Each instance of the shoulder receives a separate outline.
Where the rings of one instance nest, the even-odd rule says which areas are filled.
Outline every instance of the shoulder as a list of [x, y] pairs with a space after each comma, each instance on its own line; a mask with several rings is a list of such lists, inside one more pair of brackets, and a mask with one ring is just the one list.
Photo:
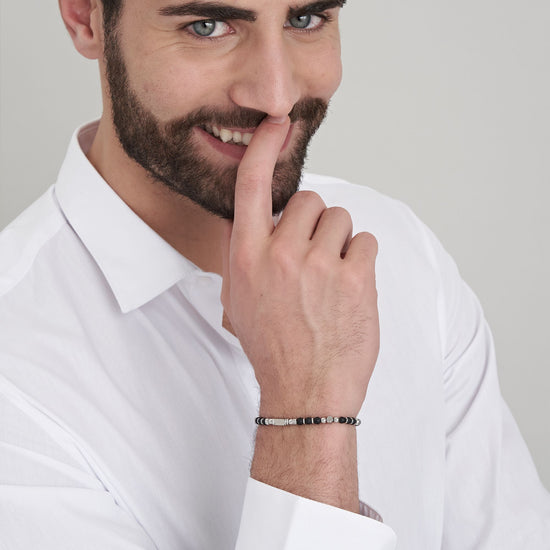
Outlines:
[[[461, 284], [460, 276], [454, 261], [428, 226], [404, 203], [367, 186], [354, 184], [338, 178], [305, 173], [301, 189], [315, 191], [322, 197], [328, 207], [340, 206], [348, 210], [352, 217], [354, 233], [365, 231], [372, 233], [377, 239], [379, 246], [377, 263], [379, 272], [390, 279], [397, 273], [408, 273], [407, 281], [415, 285], [414, 292], [418, 291], [420, 280], [426, 292], [441, 290], [444, 285]], [[405, 284], [403, 277], [399, 285]]]
[[343, 207], [350, 212], [354, 225], [354, 232], [363, 231], [368, 231], [372, 233], [387, 245], [412, 247], [417, 253], [430, 254], [429, 250], [433, 247], [433, 234], [415, 214], [410, 207], [401, 201], [384, 194], [368, 186], [354, 184], [338, 178], [312, 174], [304, 174], [301, 190], [314, 190], [322, 197], [328, 207], [337, 206]]
[[[313, 190], [321, 196], [328, 206], [341, 206], [358, 215], [358, 220], [362, 217], [368, 216], [375, 221], [380, 217], [389, 222], [387, 226], [393, 226], [397, 221], [422, 225], [417, 217], [406, 204], [368, 186], [355, 184], [342, 179], [329, 176], [305, 173], [300, 189], [305, 190]], [[392, 216], [388, 219], [388, 214]]]
[[303, 179], [300, 188], [304, 190], [311, 190], [315, 191], [325, 198], [325, 197], [331, 202], [335, 200], [337, 201], [360, 198], [364, 200], [379, 202], [399, 202], [368, 186], [356, 184], [337, 177], [308, 173], [304, 173]]
[[0, 298], [10, 292], [26, 275], [30, 271], [43, 250], [67, 224], [56, 202], [52, 186], [39, 198], [25, 210], [0, 233]]

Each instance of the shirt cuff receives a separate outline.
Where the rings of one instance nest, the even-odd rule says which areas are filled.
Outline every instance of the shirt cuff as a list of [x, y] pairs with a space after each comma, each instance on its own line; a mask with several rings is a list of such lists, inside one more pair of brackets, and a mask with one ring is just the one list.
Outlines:
[[329, 550], [336, 548], [344, 548], [348, 550], [394, 550], [396, 546], [396, 536], [393, 530], [379, 521], [332, 506], [298, 496], [249, 478], [246, 490], [236, 550], [302, 550], [306, 549]]

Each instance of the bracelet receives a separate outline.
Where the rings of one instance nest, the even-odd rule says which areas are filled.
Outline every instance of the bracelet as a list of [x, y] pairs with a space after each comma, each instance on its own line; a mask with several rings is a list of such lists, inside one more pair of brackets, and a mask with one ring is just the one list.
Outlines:
[[255, 422], [257, 425], [272, 426], [304, 425], [325, 424], [337, 423], [358, 426], [362, 423], [359, 418], [342, 416], [340, 417], [326, 416], [328, 417], [313, 417], [291, 418], [276, 418], [256, 417]]

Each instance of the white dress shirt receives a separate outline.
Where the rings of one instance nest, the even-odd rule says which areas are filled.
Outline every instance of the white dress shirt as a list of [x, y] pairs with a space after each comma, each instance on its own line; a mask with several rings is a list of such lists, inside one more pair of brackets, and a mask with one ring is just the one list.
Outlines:
[[[249, 478], [260, 393], [253, 370], [236, 338], [222, 327], [221, 277], [199, 270], [136, 216], [97, 173], [85, 156], [97, 129], [96, 123], [83, 127], [73, 138], [57, 182], [0, 234], [0, 550], [115, 550], [276, 549], [454, 550], [511, 549], [547, 550], [550, 546], [550, 494], [543, 488], [519, 430], [500, 394], [491, 336], [477, 301], [436, 239], [405, 206], [372, 190], [324, 177], [306, 175], [302, 188], [317, 190], [328, 205], [342, 205], [353, 215], [354, 231], [370, 230], [379, 240], [377, 275], [382, 347], [357, 427], [360, 499], [365, 503], [362, 516], [293, 495]], [[375, 510], [383, 517], [383, 523], [369, 517]]]

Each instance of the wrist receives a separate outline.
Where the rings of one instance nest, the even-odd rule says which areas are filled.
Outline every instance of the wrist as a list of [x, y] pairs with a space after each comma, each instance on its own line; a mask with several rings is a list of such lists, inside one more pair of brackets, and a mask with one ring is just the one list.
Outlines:
[[356, 430], [351, 426], [340, 426], [336, 424], [323, 424], [315, 426], [259, 426], [256, 434], [255, 451], [250, 474], [254, 479], [300, 496], [356, 512], [358, 507], [357, 455]]
[[273, 393], [265, 395], [262, 391], [260, 401], [259, 416], [270, 418], [296, 418], [337, 416], [356, 417], [360, 410], [362, 403], [354, 404], [343, 398], [337, 397], [313, 397], [303, 396], [295, 397], [287, 393], [283, 396], [278, 396]]
[[366, 396], [366, 391], [361, 391], [356, 384], [351, 384], [346, 381], [332, 381], [332, 383], [326, 383], [321, 386], [313, 384], [286, 384], [282, 387], [272, 384], [260, 384], [260, 404], [259, 415], [266, 417], [288, 418], [307, 417], [319, 417], [333, 415], [357, 417]]

